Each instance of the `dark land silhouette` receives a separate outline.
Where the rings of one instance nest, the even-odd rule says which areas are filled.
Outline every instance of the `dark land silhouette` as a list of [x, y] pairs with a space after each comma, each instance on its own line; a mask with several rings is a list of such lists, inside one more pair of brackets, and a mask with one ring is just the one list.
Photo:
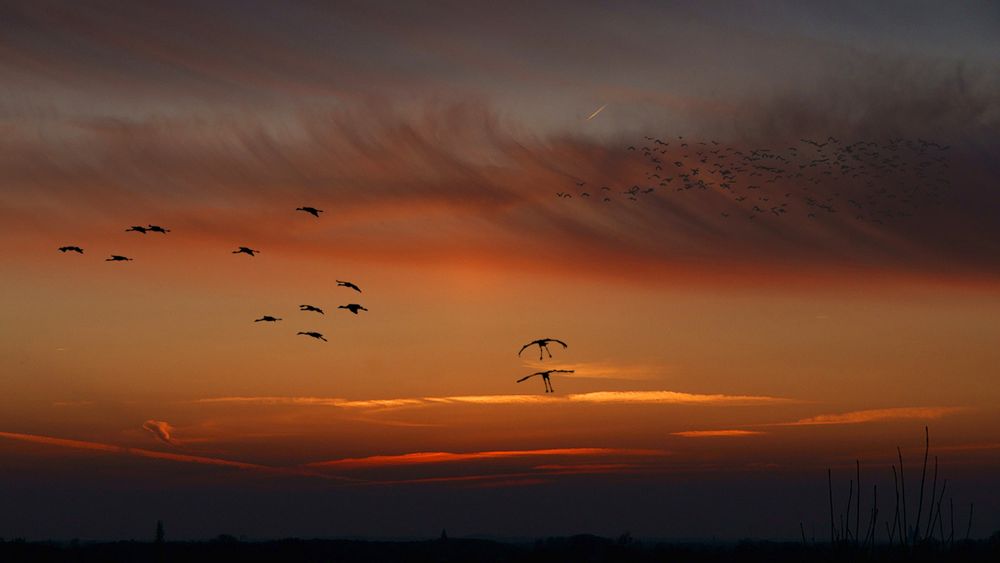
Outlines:
[[607, 538], [587, 534], [511, 542], [443, 536], [437, 539], [402, 541], [375, 541], [340, 539], [285, 539], [266, 541], [248, 541], [224, 534], [207, 541], [165, 541], [158, 535], [148, 541], [85, 542], [75, 540], [60, 542], [0, 541], [0, 560], [7, 562], [101, 562], [166, 561], [315, 562], [326, 561], [349, 562], [584, 562], [659, 562], [685, 561], [706, 562], [741, 561], [793, 562], [804, 561], [872, 561], [876, 562], [923, 561], [990, 562], [1000, 560], [1000, 535], [1000, 531], [986, 540], [962, 541], [950, 546], [934, 543], [907, 549], [877, 545], [863, 551], [825, 544], [744, 540], [737, 542], [669, 542], [635, 539], [626, 532], [617, 538]]

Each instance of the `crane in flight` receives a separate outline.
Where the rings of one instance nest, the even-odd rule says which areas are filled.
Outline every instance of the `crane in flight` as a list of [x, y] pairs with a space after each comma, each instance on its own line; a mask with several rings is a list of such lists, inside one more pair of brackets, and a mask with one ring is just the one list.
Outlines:
[[337, 286], [350, 288], [360, 293], [361, 289], [358, 286], [351, 282], [347, 281], [336, 280]]
[[60, 252], [65, 253], [69, 251], [76, 252], [80, 254], [84, 252], [82, 248], [77, 246], [63, 246], [58, 249]]
[[296, 334], [299, 335], [305, 335], [325, 342], [329, 342], [327, 340], [321, 333], [313, 331], [307, 331], [305, 332], [301, 331]]
[[165, 228], [161, 226], [155, 225], [148, 225], [145, 230], [149, 231], [164, 234], [170, 232], [170, 229]]
[[359, 313], [359, 310], [368, 311], [368, 309], [359, 304], [355, 304], [351, 304], [338, 306], [338, 308], [343, 309], [347, 309], [351, 312], [356, 315]]
[[255, 254], [261, 251], [253, 249], [244, 246], [240, 246], [239, 248], [231, 253], [236, 254], [243, 253], [252, 257], [256, 255]]
[[323, 310], [320, 308], [315, 306], [303, 304], [304, 305], [300, 305], [300, 311], [308, 311], [317, 312], [321, 314], [325, 314]]
[[131, 261], [134, 259], [119, 255], [112, 255], [108, 258], [104, 260], [107, 261]]
[[518, 383], [525, 381], [535, 376], [541, 376], [545, 386], [545, 392], [550, 393], [554, 392], [550, 379], [550, 374], [555, 373], [573, 373], [575, 370], [553, 369], [534, 373], [517, 380]]
[[566, 343], [560, 340], [552, 338], [543, 338], [528, 343], [523, 346], [518, 353], [518, 357], [526, 349], [532, 346], [537, 345], [539, 348], [540, 360], [543, 360], [543, 352], [547, 353], [551, 359], [552, 355], [548, 348], [548, 344], [552, 342], [560, 344], [564, 349], [569, 347]]
[[312, 207], [306, 206], [296, 208], [296, 210], [302, 211], [310, 214], [318, 218], [320, 213], [325, 211]]
[[260, 318], [254, 320], [256, 321], [253, 322], [275, 322], [280, 321], [283, 319], [268, 315], [265, 315]]

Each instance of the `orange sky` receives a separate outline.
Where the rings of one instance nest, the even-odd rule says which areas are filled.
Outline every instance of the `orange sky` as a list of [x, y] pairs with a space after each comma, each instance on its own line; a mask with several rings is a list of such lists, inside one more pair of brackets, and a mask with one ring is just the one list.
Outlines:
[[[20, 522], [0, 517], [0, 537], [131, 536], [130, 521], [162, 511], [191, 521], [184, 534], [198, 536], [197, 495], [217, 495], [218, 517], [243, 514], [249, 498], [280, 509], [282, 497], [349, 500], [360, 509], [337, 531], [325, 531], [311, 512], [295, 521], [311, 533], [424, 534], [419, 509], [434, 494], [442, 515], [457, 519], [466, 501], [507, 514], [537, 502], [532, 527], [473, 517], [465, 533], [544, 534], [542, 519], [613, 533], [619, 507], [649, 535], [657, 503], [727, 491], [684, 526], [685, 502], [674, 503], [680, 534], [712, 536], [712, 514], [768, 498], [785, 477], [807, 492], [828, 466], [848, 470], [859, 456], [884, 480], [898, 444], [916, 461], [926, 424], [964, 502], [996, 483], [1000, 459], [1000, 272], [996, 190], [995, 77], [972, 64], [967, 85], [954, 85], [950, 66], [927, 62], [986, 56], [992, 35], [965, 40], [966, 56], [918, 50], [900, 31], [881, 36], [864, 21], [807, 34], [791, 9], [776, 36], [754, 10], [723, 25], [692, 7], [672, 26], [676, 47], [656, 57], [637, 56], [660, 44], [645, 35], [620, 34], [654, 8], [636, 3], [613, 14], [584, 7], [565, 16], [543, 10], [519, 24], [484, 7], [416, 14], [382, 7], [294, 7], [278, 15], [259, 5], [235, 23], [224, 5], [191, 18], [193, 8], [125, 8], [104, 19], [72, 8], [0, 10], [0, 81], [11, 86], [0, 99], [0, 480], [34, 511]], [[648, 164], [625, 149], [648, 134], [737, 150], [802, 143], [801, 137], [936, 139], [948, 143], [949, 197], [882, 226], [840, 215], [749, 218], [723, 191], [659, 192], [633, 204], [621, 191], [644, 176]], [[103, 527], [45, 520], [47, 500], [66, 490], [84, 496], [111, 487], [116, 515]], [[883, 52], [864, 39], [900, 45], [919, 74], [887, 55], [857, 64], [854, 48]], [[249, 534], [296, 533], [263, 516], [240, 524]], [[543, 336], [567, 341], [542, 360], [520, 346]], [[379, 531], [378, 508], [402, 498], [406, 515]], [[594, 44], [570, 47], [549, 38], [573, 35], [580, 25], [595, 31]], [[783, 493], [792, 528], [803, 518], [804, 495]], [[603, 206], [578, 193], [605, 184], [617, 200]], [[1000, 497], [981, 500], [985, 523], [1000, 524]], [[553, 394], [525, 375], [547, 369], [575, 370], [552, 375]], [[623, 503], [587, 511], [588, 490]], [[167, 235], [124, 232], [150, 222], [171, 228]], [[777, 517], [745, 533], [783, 535]], [[830, 193], [864, 193], [861, 185], [843, 177]], [[741, 537], [738, 509], [718, 532]], [[778, 194], [799, 187], [785, 178], [765, 188]], [[356, 316], [336, 307], [359, 302], [370, 310]], [[326, 210], [318, 219], [294, 210], [304, 204]], [[888, 101], [882, 93], [890, 82], [907, 93]], [[664, 161], [688, 158], [676, 140]], [[298, 336], [297, 331], [322, 331], [329, 343]], [[105, 263], [111, 253], [135, 257], [132, 263]], [[230, 253], [243, 244], [261, 251], [254, 257]], [[84, 255], [55, 251], [68, 243], [85, 247]], [[300, 312], [299, 304], [319, 305], [327, 314]], [[265, 313], [284, 319], [274, 324], [253, 322]], [[89, 522], [88, 507], [65, 517]], [[351, 279], [364, 293], [335, 286]]]

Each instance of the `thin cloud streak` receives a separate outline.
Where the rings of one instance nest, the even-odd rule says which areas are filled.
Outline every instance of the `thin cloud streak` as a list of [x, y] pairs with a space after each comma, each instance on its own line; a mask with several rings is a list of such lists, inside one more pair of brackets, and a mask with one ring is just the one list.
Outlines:
[[316, 477], [326, 479], [353, 481], [357, 480], [312, 472], [296, 468], [275, 467], [217, 458], [157, 451], [103, 443], [21, 433], [0, 432], [0, 438], [59, 447], [93, 451], [186, 463], [225, 467], [262, 472], [272, 474]]
[[872, 422], [899, 420], [924, 419], [937, 419], [949, 415], [969, 410], [969, 407], [897, 407], [893, 408], [872, 409], [833, 414], [825, 414], [801, 419], [793, 422], [777, 423], [773, 426], [803, 426], [826, 425], [858, 424]]
[[194, 403], [211, 404], [301, 405], [306, 406], [324, 406], [354, 409], [380, 409], [463, 404], [498, 405], [563, 404], [683, 404], [717, 406], [739, 406], [789, 404], [798, 402], [794, 399], [766, 396], [711, 394], [701, 394], [672, 391], [599, 391], [558, 396], [518, 394], [506, 395], [464, 395], [437, 397], [367, 400], [350, 400], [339, 398], [309, 397], [221, 397], [197, 399]]
[[608, 362], [554, 363], [546, 363], [532, 360], [525, 363], [528, 368], [537, 370], [552, 369], [558, 369], [573, 370], [573, 373], [560, 374], [560, 378], [575, 379], [607, 379], [630, 380], [647, 380], [652, 379], [666, 372], [668, 368], [658, 365], [624, 364]]
[[664, 450], [646, 449], [588, 448], [558, 448], [556, 449], [521, 450], [506, 450], [458, 453], [452, 452], [418, 452], [395, 455], [379, 455], [360, 458], [352, 458], [310, 463], [306, 467], [330, 467], [353, 468], [433, 464], [494, 459], [546, 456], [588, 456], [592, 457], [611, 456], [664, 456], [669, 454]]
[[689, 438], [701, 438], [724, 437], [735, 437], [752, 436], [765, 434], [764, 432], [758, 431], [732, 429], [730, 430], [715, 430], [687, 431], [673, 432], [671, 435]]

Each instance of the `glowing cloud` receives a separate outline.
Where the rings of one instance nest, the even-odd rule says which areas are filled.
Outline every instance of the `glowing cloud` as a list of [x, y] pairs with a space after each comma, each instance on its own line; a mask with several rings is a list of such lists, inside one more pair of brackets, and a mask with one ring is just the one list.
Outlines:
[[841, 424], [856, 424], [880, 421], [916, 419], [935, 419], [966, 410], [966, 407], [899, 407], [895, 408], [873, 409], [834, 414], [827, 414], [801, 419], [797, 421], [776, 424], [780, 426], [834, 425]]
[[765, 396], [724, 395], [720, 394], [697, 394], [669, 391], [604, 391], [569, 395], [565, 399], [571, 402], [602, 403], [635, 403], [658, 404], [696, 404], [719, 405], [745, 405], [787, 403], [793, 401], [789, 399]]
[[482, 404], [486, 405], [582, 403], [587, 404], [690, 404], [738, 406], [794, 403], [792, 399], [764, 396], [712, 394], [700, 394], [671, 391], [602, 391], [559, 396], [549, 396], [537, 394], [499, 395], [476, 395], [368, 400], [350, 400], [338, 398], [306, 397], [222, 397], [199, 399], [194, 402], [207, 404], [222, 403], [276, 405], [304, 405], [367, 409], [410, 407], [420, 407], [447, 404]]
[[622, 364], [607, 362], [570, 363], [547, 363], [535, 361], [524, 362], [528, 368], [536, 370], [555, 369], [573, 370], [574, 373], [560, 374], [559, 378], [578, 379], [608, 379], [631, 380], [648, 380], [662, 374], [668, 369], [661, 365]]
[[150, 419], [143, 423], [142, 428], [153, 434], [156, 438], [165, 443], [171, 445], [176, 445], [176, 443], [172, 437], [172, 431], [173, 429], [170, 424], [164, 421], [159, 421]]
[[690, 438], [723, 437], [736, 437], [758, 435], [764, 434], [765, 432], [744, 430], [704, 430], [702, 431], [683, 431], [670, 433], [672, 435]]

